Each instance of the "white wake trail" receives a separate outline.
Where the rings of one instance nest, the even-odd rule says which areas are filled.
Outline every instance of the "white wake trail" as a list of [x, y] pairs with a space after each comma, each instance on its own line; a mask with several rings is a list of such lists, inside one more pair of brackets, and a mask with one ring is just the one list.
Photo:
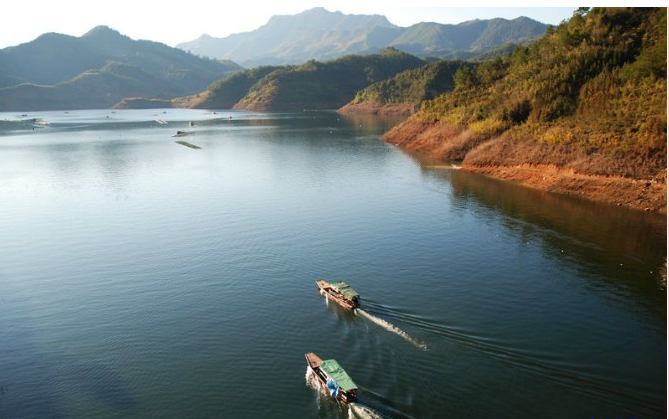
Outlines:
[[402, 330], [390, 323], [384, 320], [370, 314], [363, 310], [358, 308], [355, 312], [359, 315], [365, 317], [374, 323], [382, 327], [388, 331], [396, 334], [403, 338], [417, 347], [422, 350], [427, 350], [426, 344], [419, 342]]
[[325, 394], [323, 388], [318, 380], [312, 372], [311, 368], [307, 366], [305, 377], [306, 385], [312, 389], [315, 390], [321, 395]]
[[364, 406], [359, 405], [356, 403], [349, 403], [349, 419], [385, 419], [383, 416], [371, 409]]

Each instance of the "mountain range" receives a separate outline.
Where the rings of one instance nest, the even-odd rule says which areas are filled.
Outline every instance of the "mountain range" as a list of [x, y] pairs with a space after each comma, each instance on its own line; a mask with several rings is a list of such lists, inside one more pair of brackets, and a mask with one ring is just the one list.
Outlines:
[[[375, 55], [389, 48], [419, 57], [465, 57], [493, 55], [506, 51], [514, 45], [527, 43], [544, 33], [547, 26], [527, 18], [476, 20], [455, 25], [420, 23], [407, 28], [395, 26], [381, 15], [351, 15], [314, 8], [292, 16], [273, 16], [266, 25], [250, 32], [237, 34], [221, 39], [204, 36], [190, 45], [182, 44], [189, 52], [152, 41], [132, 39], [106, 26], [97, 26], [80, 38], [51, 32], [44, 34], [30, 42], [0, 50], [0, 111], [90, 108], [108, 108], [123, 101], [128, 106], [167, 106], [173, 98], [188, 97], [206, 90], [213, 83], [242, 69], [236, 61], [248, 67], [266, 63], [307, 63], [314, 60], [332, 61], [347, 55]], [[289, 84], [313, 76], [314, 86], [327, 86], [319, 94], [322, 99], [315, 100], [314, 92], [310, 92], [309, 106], [339, 106], [351, 98], [324, 98], [333, 85], [332, 80], [343, 80], [340, 74], [332, 74], [332, 69], [341, 67], [348, 71], [365, 60], [354, 59], [331, 65], [310, 64], [301, 69], [284, 69], [274, 74], [272, 80]], [[383, 71], [373, 66], [364, 71], [375, 73], [363, 79], [370, 83], [378, 81]], [[268, 89], [263, 92], [245, 106], [259, 109], [258, 100], [266, 100]], [[351, 95], [365, 86], [355, 82], [342, 90]], [[284, 99], [270, 101], [277, 104], [290, 97], [291, 108], [300, 108], [299, 100], [285, 95]], [[358, 71], [353, 78], [358, 80]]]
[[143, 96], [166, 98], [190, 94], [201, 91], [214, 81], [241, 68], [235, 63], [202, 58], [157, 42], [133, 40], [106, 26], [98, 26], [79, 38], [55, 33], [47, 33], [30, 42], [0, 50], [0, 110], [29, 110], [91, 108], [106, 108], [129, 96]]
[[338, 12], [331, 12], [323, 8], [314, 8], [295, 15], [274, 16], [263, 26], [253, 31], [235, 34], [222, 38], [217, 38], [204, 34], [197, 39], [176, 46], [198, 55], [231, 60], [245, 66], [296, 64], [312, 59], [329, 60], [350, 54], [361, 54], [375, 53], [388, 47], [393, 47], [419, 57], [453, 58], [468, 59], [506, 44], [527, 44], [544, 34], [548, 26], [523, 16], [510, 20], [498, 18], [489, 20], [473, 20], [455, 25], [423, 22], [407, 27], [394, 26], [382, 15], [349, 15]]

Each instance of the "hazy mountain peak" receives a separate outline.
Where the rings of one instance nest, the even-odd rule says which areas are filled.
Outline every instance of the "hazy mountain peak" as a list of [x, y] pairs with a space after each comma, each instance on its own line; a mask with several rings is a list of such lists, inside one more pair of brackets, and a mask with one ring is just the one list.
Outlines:
[[[75, 37], [68, 35], [58, 33], [54, 32], [47, 32], [37, 37], [32, 43], [38, 43], [48, 41], [54, 41], [67, 40], [76, 39]], [[13, 49], [17, 47], [8, 47], [8, 49]], [[21, 45], [29, 44], [30, 43], [25, 43]]]
[[315, 7], [294, 15], [275, 15], [264, 25], [255, 30], [219, 38], [203, 35], [192, 41], [179, 44], [179, 48], [201, 55], [221, 59], [230, 59], [247, 67], [263, 65], [297, 64], [313, 59], [324, 61], [350, 54], [374, 53], [390, 45], [413, 55], [445, 58], [474, 56], [508, 43], [520, 44], [526, 43], [543, 35], [547, 26], [528, 18], [483, 20], [477, 19], [454, 25], [449, 25], [432, 22], [421, 22], [406, 28], [394, 25], [381, 15], [363, 15], [347, 14], [337, 11], [333, 12], [321, 7]]
[[332, 14], [338, 15], [342, 15], [344, 14], [338, 11], [332, 12], [331, 12], [326, 9], [323, 7], [314, 7], [314, 8], [306, 10], [298, 14], [298, 16], [302, 15], [303, 16], [315, 16], [322, 15], [320, 16]]
[[264, 27], [272, 27], [276, 25], [295, 25], [301, 28], [316, 28], [324, 31], [337, 29], [344, 30], [357, 30], [364, 27], [369, 28], [376, 26], [393, 26], [384, 15], [358, 15], [352, 14], [348, 15], [338, 11], [331, 12], [323, 7], [317, 7], [309, 9], [295, 15], [281, 15], [273, 16]]
[[104, 38], [113, 37], [128, 38], [119, 32], [107, 26], [103, 25], [99, 25], [90, 30], [81, 37], [84, 38]]

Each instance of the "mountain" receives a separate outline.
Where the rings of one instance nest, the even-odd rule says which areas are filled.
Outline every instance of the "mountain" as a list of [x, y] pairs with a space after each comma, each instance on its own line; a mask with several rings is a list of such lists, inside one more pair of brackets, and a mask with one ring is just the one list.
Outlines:
[[314, 8], [295, 15], [272, 17], [267, 24], [253, 31], [231, 35], [224, 38], [215, 38], [205, 34], [193, 41], [182, 43], [178, 47], [200, 55], [232, 60], [246, 66], [293, 64], [304, 62], [311, 59], [328, 60], [350, 54], [373, 53], [390, 46], [420, 57], [432, 56], [442, 58], [468, 58], [507, 43], [525, 44], [541, 36], [548, 26], [522, 16], [513, 20], [498, 19], [469, 21], [456, 25], [432, 23], [419, 23], [407, 28], [396, 26], [380, 15], [347, 15], [340, 12], [330, 12], [323, 8]]
[[435, 23], [419, 23], [407, 28], [402, 34], [393, 40], [390, 45], [407, 52], [419, 56], [431, 56], [443, 58], [453, 58], [458, 57], [469, 58], [506, 44], [526, 44], [536, 39], [546, 31], [547, 26], [526, 17], [521, 17], [511, 20], [498, 18], [489, 20], [476, 20], [464, 22], [457, 25], [447, 25]]
[[268, 73], [252, 86], [247, 93], [234, 107], [239, 109], [260, 110], [264, 111], [271, 110], [334, 109], [338, 108], [348, 102], [355, 92], [368, 85], [387, 78], [405, 70], [422, 66], [424, 61], [416, 57], [389, 47], [378, 54], [366, 55], [350, 55], [324, 63], [313, 60], [299, 66], [285, 66]]
[[549, 30], [543, 38], [527, 47], [519, 47], [511, 55], [461, 67], [453, 74], [454, 90], [422, 103], [420, 111], [384, 135], [386, 141], [443, 159], [462, 160], [462, 169], [514, 180], [548, 191], [577, 195], [635, 208], [666, 213], [667, 113], [667, 8], [583, 8], [576, 11], [569, 21]]
[[[370, 49], [364, 42], [367, 32], [372, 28], [394, 28], [385, 17], [377, 15], [345, 15], [339, 12], [329, 12], [322, 8], [315, 8], [293, 16], [273, 16], [268, 23], [255, 31], [231, 35], [225, 38], [215, 38], [204, 34], [194, 41], [181, 44], [177, 47], [200, 55], [226, 59], [238, 57], [236, 61], [247, 67], [262, 65], [291, 64], [302, 63], [310, 59], [327, 60]], [[376, 47], [380, 50], [388, 44], [382, 40]]]
[[108, 27], [98, 26], [81, 37], [75, 37], [53, 33], [45, 34], [30, 42], [0, 50], [0, 110], [70, 109], [76, 107], [109, 107], [127, 95], [134, 96], [147, 95], [154, 97], [167, 98], [194, 93], [202, 90], [213, 81], [241, 68], [236, 63], [204, 59], [157, 42], [133, 40]]

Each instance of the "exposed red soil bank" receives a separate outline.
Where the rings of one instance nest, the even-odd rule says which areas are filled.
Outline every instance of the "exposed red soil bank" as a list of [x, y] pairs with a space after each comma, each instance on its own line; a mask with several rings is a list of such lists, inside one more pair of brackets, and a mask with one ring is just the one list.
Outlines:
[[462, 161], [462, 170], [484, 174], [497, 178], [514, 181], [530, 187], [546, 191], [577, 196], [601, 202], [633, 208], [639, 210], [667, 214], [667, 183], [666, 169], [661, 170], [645, 169], [638, 160], [624, 161], [607, 155], [589, 154], [575, 147], [551, 145], [527, 141], [516, 141], [503, 137], [493, 137], [477, 134], [469, 130], [458, 130], [443, 125], [413, 120], [409, 120], [385, 134], [382, 138], [387, 142], [440, 159]]

